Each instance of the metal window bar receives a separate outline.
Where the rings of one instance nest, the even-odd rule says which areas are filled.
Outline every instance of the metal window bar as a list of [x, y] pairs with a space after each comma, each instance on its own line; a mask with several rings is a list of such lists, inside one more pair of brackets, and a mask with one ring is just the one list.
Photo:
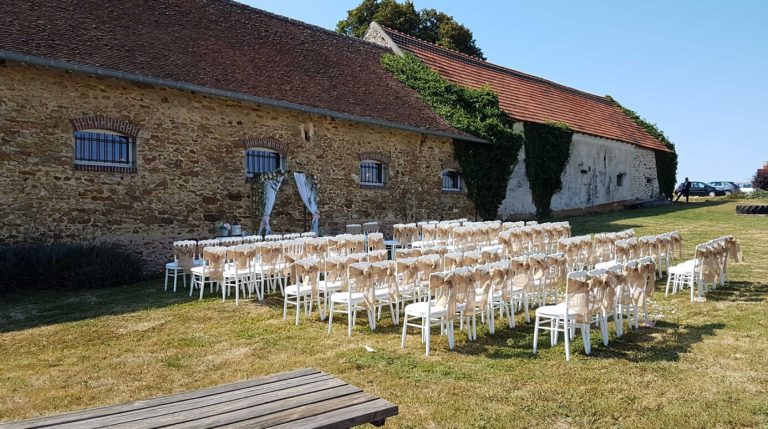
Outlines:
[[251, 175], [261, 173], [265, 173], [274, 171], [280, 168], [280, 153], [260, 150], [250, 150], [246, 152], [246, 174]]
[[133, 148], [134, 142], [132, 138], [116, 134], [84, 131], [79, 131], [75, 133], [75, 160], [79, 162], [116, 164], [129, 165], [133, 164]]
[[360, 177], [361, 183], [370, 184], [384, 184], [383, 164], [375, 162], [363, 161], [360, 165]]

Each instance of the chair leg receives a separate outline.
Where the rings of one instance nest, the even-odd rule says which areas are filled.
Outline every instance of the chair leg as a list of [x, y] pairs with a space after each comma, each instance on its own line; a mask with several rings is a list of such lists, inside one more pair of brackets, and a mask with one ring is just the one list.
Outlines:
[[405, 349], [406, 333], [407, 333], [408, 319], [407, 315], [406, 313], [403, 317], [403, 327], [401, 339], [401, 348]]
[[348, 322], [348, 336], [350, 336], [351, 338], [353, 326], [355, 322], [355, 312], [353, 312], [351, 308], [351, 304], [348, 304], [347, 316]]
[[428, 357], [430, 353], [430, 338], [431, 332], [430, 321], [426, 319], [426, 324], [423, 323], [425, 331], [426, 355]]
[[169, 271], [166, 267], [165, 271], [164, 282], [164, 291], [167, 291], [168, 285], [168, 281]]
[[570, 361], [570, 336], [568, 330], [569, 332], [569, 323], [567, 319], [563, 321], [564, 333], [565, 341], [565, 345], [566, 361]]
[[608, 346], [609, 342], [609, 338], [607, 322], [607, 318], [608, 317], [604, 316], [600, 320], [602, 337], [604, 346]]
[[538, 341], [539, 333], [540, 320], [538, 314], [535, 319], [534, 328], [533, 349], [533, 353], [536, 354], [537, 352], [537, 345]]
[[177, 290], [178, 273], [178, 269], [176, 267], [174, 270], [174, 275], [173, 290], [174, 294]]
[[581, 326], [581, 330], [583, 341], [585, 352], [587, 355], [591, 354], [591, 346], [590, 329], [590, 325], [588, 324], [582, 324]]

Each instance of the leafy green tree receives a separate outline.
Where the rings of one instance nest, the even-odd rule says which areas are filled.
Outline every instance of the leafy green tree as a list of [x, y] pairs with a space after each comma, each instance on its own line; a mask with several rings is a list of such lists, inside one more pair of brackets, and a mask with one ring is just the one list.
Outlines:
[[395, 0], [364, 0], [359, 6], [348, 11], [346, 19], [339, 21], [337, 25], [337, 32], [358, 37], [363, 37], [371, 22], [376, 22], [387, 27], [422, 39], [484, 60], [481, 49], [476, 46], [471, 30], [459, 23], [451, 16], [434, 9], [424, 9], [417, 12], [411, 0], [399, 3]]

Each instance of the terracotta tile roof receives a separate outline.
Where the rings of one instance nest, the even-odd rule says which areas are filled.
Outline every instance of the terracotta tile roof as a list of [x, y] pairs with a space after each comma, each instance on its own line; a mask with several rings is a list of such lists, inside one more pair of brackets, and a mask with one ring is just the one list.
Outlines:
[[125, 0], [105, 2], [101, 0], [52, 0], [46, 1], [4, 0], [0, 17], [0, 51], [10, 52], [208, 87], [323, 109], [335, 112], [459, 136], [468, 136], [449, 126], [420, 100], [417, 93], [398, 82], [380, 65], [380, 56], [387, 49], [367, 42], [227, 0]]
[[496, 65], [416, 38], [387, 28], [381, 27], [398, 48], [412, 53], [448, 80], [464, 86], [477, 88], [487, 84], [499, 96], [501, 108], [516, 120], [542, 123], [549, 121], [564, 122], [577, 132], [620, 141], [652, 149], [668, 151], [666, 147], [643, 129], [606, 98], [581, 91], [534, 76]]

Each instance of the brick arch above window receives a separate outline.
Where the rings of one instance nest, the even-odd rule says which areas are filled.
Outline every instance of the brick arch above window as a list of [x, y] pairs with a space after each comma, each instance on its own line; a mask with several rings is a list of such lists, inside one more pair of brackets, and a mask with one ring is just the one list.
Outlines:
[[72, 119], [70, 121], [75, 131], [90, 130], [106, 130], [116, 132], [134, 138], [138, 137], [139, 131], [138, 125], [119, 118], [99, 115], [94, 116], [89, 116]]
[[452, 159], [444, 162], [441, 165], [441, 170], [453, 170], [458, 172], [462, 172], [462, 170], [458, 162]]
[[390, 156], [384, 153], [380, 152], [360, 152], [359, 155], [359, 160], [362, 161], [366, 160], [375, 161], [379, 162], [383, 164], [390, 164]]
[[245, 149], [260, 148], [265, 148], [273, 150], [278, 153], [283, 157], [287, 156], [287, 144], [278, 140], [274, 138], [246, 138], [237, 141], [237, 144], [242, 145]]

